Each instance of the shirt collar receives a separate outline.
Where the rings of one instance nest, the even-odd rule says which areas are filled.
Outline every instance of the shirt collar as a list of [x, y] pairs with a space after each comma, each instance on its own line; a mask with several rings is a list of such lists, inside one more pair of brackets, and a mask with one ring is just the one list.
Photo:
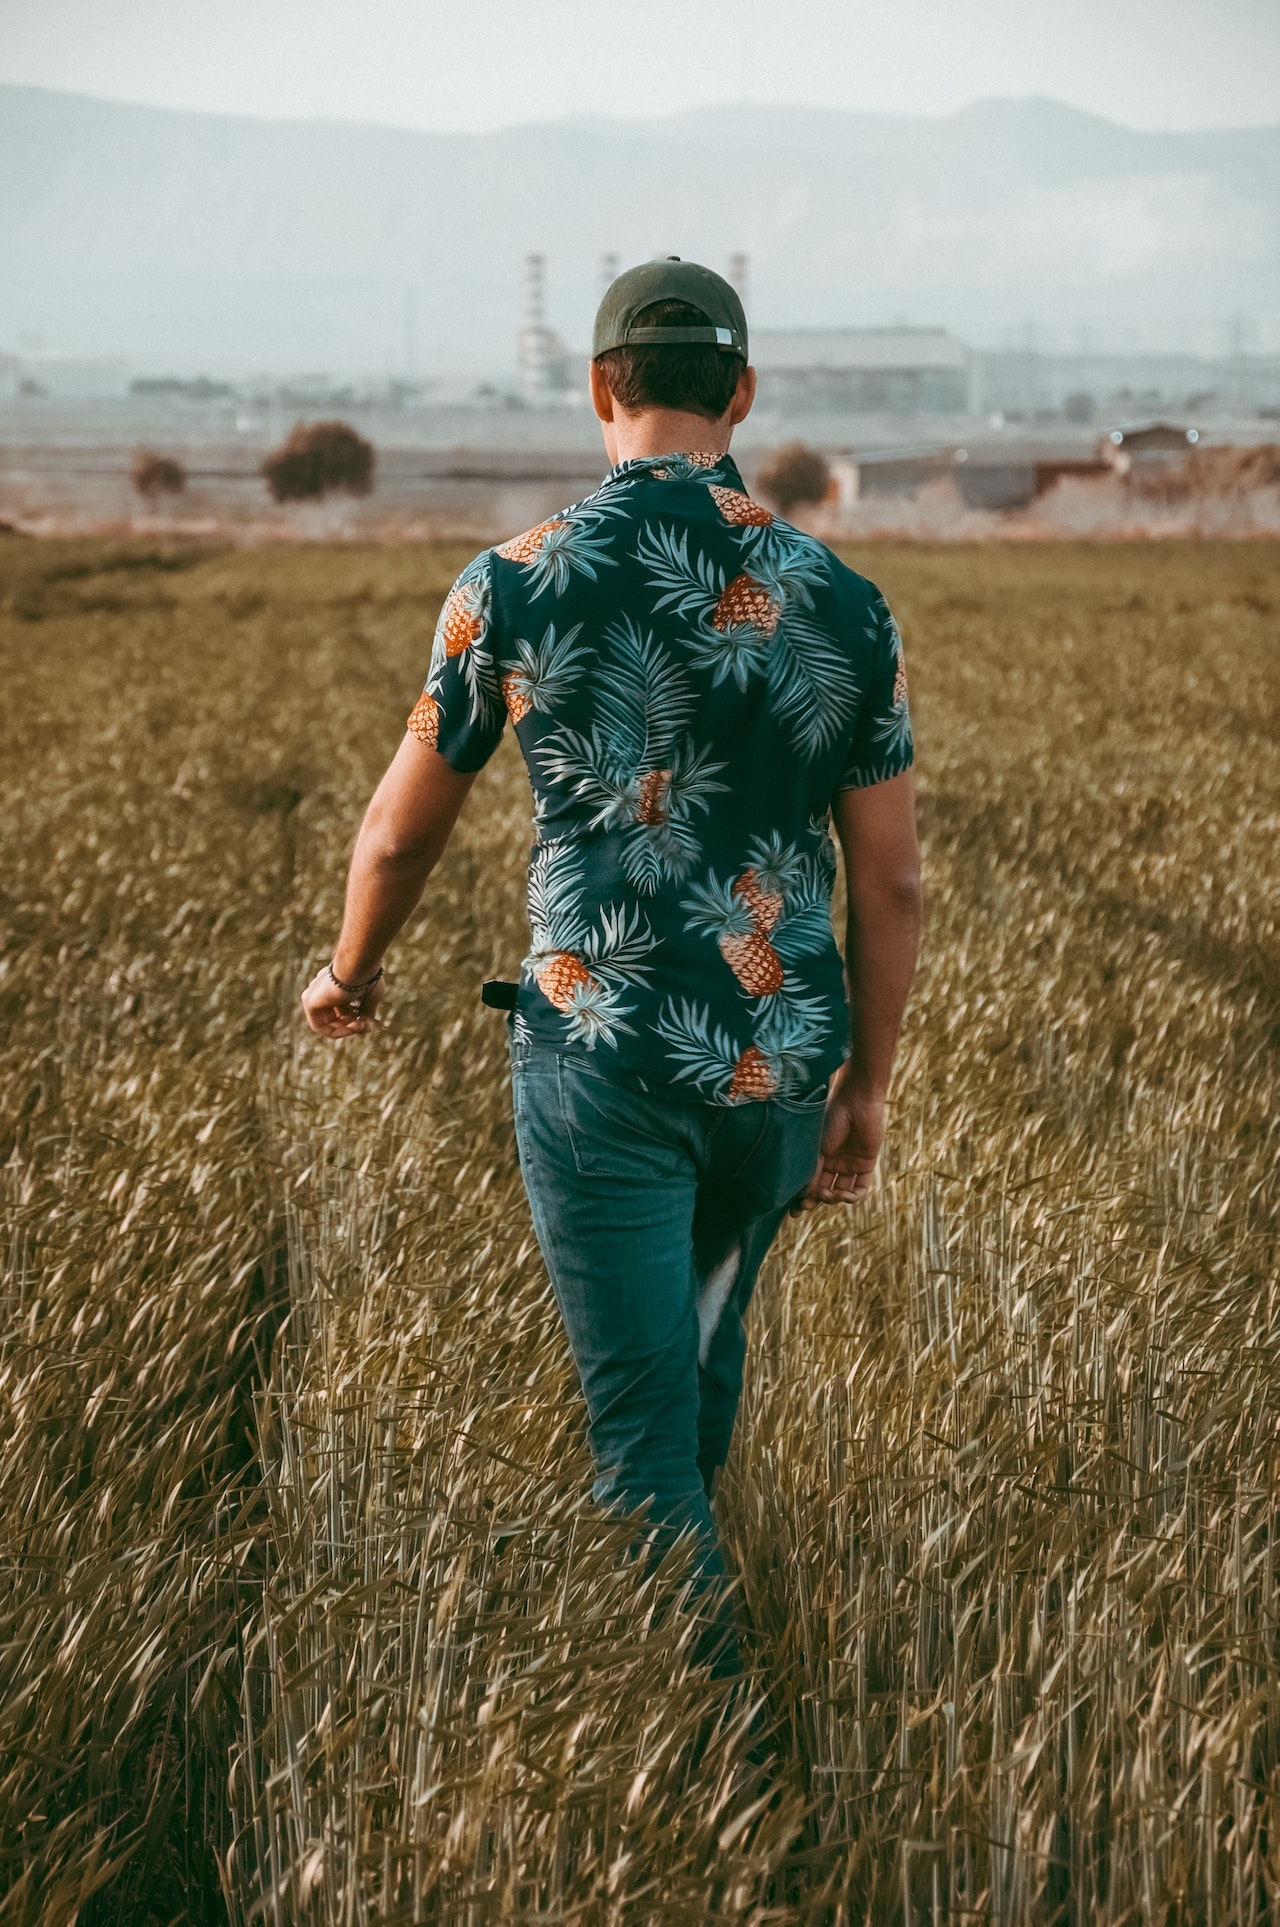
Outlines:
[[632, 458], [614, 465], [600, 486], [607, 487], [615, 482], [653, 475], [655, 479], [675, 478], [725, 486], [745, 492], [741, 476], [731, 455], [712, 456], [696, 451], [678, 451], [669, 454]]

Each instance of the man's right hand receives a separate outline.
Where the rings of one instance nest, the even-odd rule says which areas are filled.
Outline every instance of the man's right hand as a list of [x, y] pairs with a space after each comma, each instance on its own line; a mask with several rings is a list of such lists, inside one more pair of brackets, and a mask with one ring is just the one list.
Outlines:
[[848, 1065], [833, 1078], [826, 1107], [822, 1147], [816, 1172], [791, 1209], [792, 1216], [802, 1215], [820, 1204], [855, 1204], [871, 1192], [884, 1131], [884, 1100], [855, 1089]]
[[334, 983], [327, 966], [320, 970], [302, 993], [301, 1002], [308, 1027], [317, 1034], [336, 1040], [368, 1033], [377, 1024], [376, 1010], [383, 997], [385, 980], [381, 978], [363, 993], [353, 994]]

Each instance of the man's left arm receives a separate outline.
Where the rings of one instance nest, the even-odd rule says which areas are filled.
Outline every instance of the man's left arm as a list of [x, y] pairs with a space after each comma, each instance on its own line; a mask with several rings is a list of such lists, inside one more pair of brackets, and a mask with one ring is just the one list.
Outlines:
[[331, 964], [320, 971], [302, 994], [302, 1008], [311, 1031], [336, 1040], [370, 1030], [384, 989], [381, 978], [366, 992], [344, 990], [333, 980], [335, 975], [348, 985], [363, 986], [379, 972], [387, 948], [417, 906], [427, 879], [442, 855], [475, 778], [475, 773], [459, 774], [439, 752], [408, 732], [369, 804], [358, 835], [349, 872], [342, 930]]
[[881, 1147], [885, 1105], [900, 1026], [917, 959], [921, 922], [920, 869], [911, 774], [906, 771], [881, 783], [837, 793], [831, 811], [844, 856], [847, 891], [846, 969], [851, 1019], [850, 1056], [831, 1081], [819, 1164], [797, 1210], [819, 1203], [855, 1203], [870, 1192]]

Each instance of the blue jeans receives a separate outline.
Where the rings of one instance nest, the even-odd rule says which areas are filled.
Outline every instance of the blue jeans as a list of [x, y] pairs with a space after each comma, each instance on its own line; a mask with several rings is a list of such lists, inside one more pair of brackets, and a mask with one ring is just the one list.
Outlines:
[[724, 1574], [710, 1501], [714, 1477], [727, 1458], [741, 1389], [745, 1349], [744, 1318], [759, 1269], [791, 1202], [813, 1174], [820, 1146], [825, 1088], [808, 1102], [773, 1099], [727, 1108], [650, 1092], [610, 1078], [605, 1065], [512, 1041], [515, 1130], [533, 1221], [581, 1380], [597, 1472], [594, 1497], [613, 1512], [643, 1509], [664, 1538], [692, 1528], [701, 1543], [703, 1577]]

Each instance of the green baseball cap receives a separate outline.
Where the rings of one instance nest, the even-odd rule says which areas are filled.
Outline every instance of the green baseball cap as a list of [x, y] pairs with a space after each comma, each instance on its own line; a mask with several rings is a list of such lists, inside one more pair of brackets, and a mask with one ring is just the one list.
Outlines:
[[[747, 327], [742, 303], [732, 286], [718, 274], [699, 264], [672, 256], [627, 269], [611, 283], [601, 303], [594, 323], [592, 359], [612, 349], [630, 346], [708, 345], [747, 358]], [[663, 327], [644, 325], [644, 312], [658, 302], [677, 301], [690, 305], [705, 317], [705, 325]]]

